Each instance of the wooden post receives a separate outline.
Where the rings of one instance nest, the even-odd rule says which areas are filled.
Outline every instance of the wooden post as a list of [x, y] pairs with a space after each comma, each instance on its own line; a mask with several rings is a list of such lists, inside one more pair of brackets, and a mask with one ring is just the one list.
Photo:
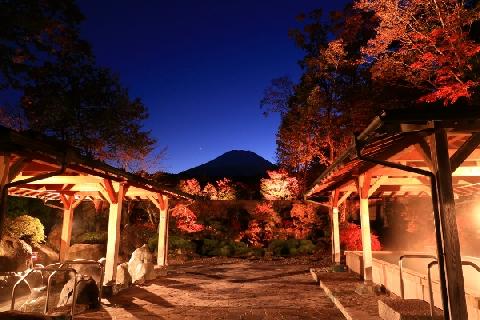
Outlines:
[[70, 246], [72, 229], [73, 224], [74, 212], [75, 209], [81, 202], [85, 197], [81, 197], [79, 200], [75, 201], [75, 196], [73, 195], [69, 197], [64, 195], [60, 195], [60, 198], [64, 206], [64, 210], [62, 228], [60, 245], [60, 249], [59, 258], [61, 262], [66, 260]]
[[456, 221], [456, 214], [453, 189], [452, 186], [452, 175], [448, 150], [448, 141], [445, 129], [441, 128], [435, 127], [435, 132], [432, 136], [432, 147], [431, 147], [433, 166], [437, 181], [437, 186], [439, 202], [440, 221], [442, 234], [442, 238], [445, 260], [445, 272], [448, 294], [448, 306], [451, 319], [467, 320], [468, 316], [465, 297], [463, 272], [462, 268], [460, 246]]
[[3, 229], [7, 211], [7, 199], [8, 195], [5, 186], [9, 181], [9, 167], [10, 157], [6, 155], [0, 155], [0, 193], [1, 197], [0, 202], [1, 200], [0, 209], [0, 240], [3, 234]]
[[[116, 277], [116, 272], [118, 257], [120, 238], [120, 227], [122, 207], [123, 203], [124, 195], [126, 191], [126, 186], [122, 183], [120, 183], [118, 192], [116, 193], [116, 201], [110, 201], [108, 225], [108, 236], [106, 257], [104, 281], [104, 284], [114, 284]], [[112, 193], [111, 189], [108, 194]], [[113, 193], [112, 196], [115, 196]]]
[[339, 214], [338, 207], [333, 207], [332, 211], [333, 229], [334, 252], [334, 261], [336, 264], [340, 264], [341, 260], [340, 236], [339, 231]]
[[67, 256], [68, 251], [70, 247], [73, 219], [74, 209], [72, 205], [73, 203], [74, 197], [72, 196], [68, 198], [64, 196], [60, 196], [64, 206], [63, 217], [62, 229], [61, 234], [60, 249], [59, 258], [61, 262], [65, 261]]
[[372, 280], [372, 253], [371, 240], [370, 223], [369, 212], [368, 197], [370, 185], [370, 174], [363, 174], [358, 177], [357, 187], [360, 200], [360, 217], [362, 237], [363, 259], [364, 282], [369, 284]]
[[331, 238], [332, 244], [332, 259], [334, 263], [339, 264], [341, 256], [340, 247], [339, 224], [338, 209], [338, 205], [339, 191], [334, 189], [331, 196], [331, 208], [332, 230], [332, 240]]
[[157, 265], [165, 266], [168, 265], [168, 218], [169, 220], [168, 213], [168, 198], [162, 195], [158, 195], [158, 199], [160, 212], [159, 219], [159, 224], [158, 228], [159, 232], [158, 244], [157, 259]]

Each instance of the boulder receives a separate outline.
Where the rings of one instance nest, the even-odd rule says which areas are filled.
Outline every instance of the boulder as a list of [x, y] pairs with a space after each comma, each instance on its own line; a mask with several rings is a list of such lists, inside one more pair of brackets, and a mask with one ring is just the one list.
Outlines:
[[57, 307], [61, 307], [72, 303], [73, 301], [73, 292], [75, 281], [74, 275], [72, 274], [71, 273], [70, 278], [67, 282], [66, 282], [61, 291], [58, 302]]
[[132, 257], [128, 262], [128, 271], [132, 279], [132, 283], [137, 284], [141, 284], [145, 281], [155, 279], [155, 275], [153, 262], [153, 256], [146, 245], [141, 246], [143, 247], [138, 248], [132, 253]]
[[122, 263], [117, 266], [116, 279], [116, 285], [123, 289], [123, 288], [127, 288], [132, 282], [132, 278], [129, 273], [128, 270], [128, 263]]
[[51, 229], [51, 230], [47, 236], [47, 244], [52, 248], [58, 252], [60, 249], [61, 236], [62, 228], [62, 224], [55, 224]]
[[97, 261], [106, 255], [106, 245], [100, 244], [74, 244], [69, 248], [67, 256], [67, 260], [82, 259], [93, 260]]
[[29, 268], [32, 264], [32, 250], [31, 246], [24, 241], [12, 237], [5, 234], [0, 241], [0, 272], [23, 271]]
[[98, 298], [99, 298], [99, 289], [96, 282], [92, 279], [87, 279], [83, 278], [77, 285], [76, 299], [76, 303], [80, 305], [87, 305], [89, 309], [97, 308], [100, 306]]
[[[96, 283], [93, 279], [80, 276], [77, 276], [76, 301], [77, 305], [86, 305], [90, 309], [99, 307], [99, 289]], [[73, 292], [75, 280], [73, 273], [67, 282], [64, 286], [60, 294], [58, 303], [57, 308], [63, 307], [72, 304], [73, 300]]]

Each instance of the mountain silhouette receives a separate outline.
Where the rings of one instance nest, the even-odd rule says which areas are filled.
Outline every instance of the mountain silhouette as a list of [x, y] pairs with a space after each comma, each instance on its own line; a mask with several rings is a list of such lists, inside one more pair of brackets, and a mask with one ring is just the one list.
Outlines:
[[185, 178], [196, 178], [200, 180], [209, 180], [226, 177], [234, 179], [255, 178], [264, 176], [267, 170], [272, 170], [276, 168], [274, 164], [253, 152], [241, 150], [232, 150], [206, 163], [179, 173], [178, 176]]

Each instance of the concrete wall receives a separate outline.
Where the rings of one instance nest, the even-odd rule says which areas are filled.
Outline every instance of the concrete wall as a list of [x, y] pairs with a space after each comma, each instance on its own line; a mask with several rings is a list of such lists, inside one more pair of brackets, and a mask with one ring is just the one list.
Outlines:
[[[374, 252], [372, 276], [374, 284], [382, 284], [390, 292], [400, 296], [400, 271], [398, 263], [392, 263], [392, 256], [398, 256], [398, 254], [391, 252]], [[427, 274], [427, 269], [422, 266], [414, 265], [410, 268], [407, 266], [403, 268], [404, 292], [406, 299], [420, 299], [429, 303], [429, 298]], [[480, 274], [472, 272], [466, 269], [471, 267], [464, 267], [465, 285], [466, 297], [469, 320], [480, 320], [480, 293], [477, 285], [480, 281]], [[353, 272], [362, 275], [362, 252], [354, 251], [345, 251], [347, 267]], [[435, 306], [442, 309], [440, 286], [437, 273], [439, 269], [432, 267], [432, 286]], [[465, 257], [469, 260], [479, 260], [473, 262], [480, 264], [480, 259], [471, 257]], [[475, 281], [475, 285], [471, 284]]]

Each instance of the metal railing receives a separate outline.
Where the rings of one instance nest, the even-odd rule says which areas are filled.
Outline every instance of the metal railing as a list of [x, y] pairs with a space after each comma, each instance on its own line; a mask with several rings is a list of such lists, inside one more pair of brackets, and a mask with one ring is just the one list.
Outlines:
[[[434, 305], [434, 301], [432, 283], [431, 270], [432, 266], [438, 264], [438, 262], [437, 261], [433, 261], [428, 264], [428, 270], [427, 274], [428, 278], [429, 296], [430, 304], [430, 314], [433, 319], [434, 315], [434, 310], [435, 306]], [[476, 264], [470, 261], [461, 261], [462, 265], [467, 265], [472, 267], [478, 272], [480, 272], [480, 267]]]
[[81, 265], [96, 265], [100, 270], [100, 277], [98, 285], [99, 291], [98, 301], [101, 305], [102, 292], [104, 275], [104, 267], [103, 263], [93, 260], [77, 259], [75, 260], [67, 260], [61, 263], [56, 263], [49, 265], [46, 267], [36, 267], [23, 273], [13, 286], [11, 297], [11, 310], [14, 310], [16, 298], [16, 290], [19, 284], [23, 282], [28, 286], [30, 292], [32, 292], [32, 288], [26, 279], [32, 272], [39, 272], [42, 277], [42, 285], [44, 282], [43, 272], [51, 272], [47, 280], [46, 295], [46, 299], [44, 309], [44, 314], [49, 314], [49, 304], [52, 282], [55, 276], [60, 272], [73, 272], [74, 284], [72, 296], [73, 298], [71, 308], [71, 317], [73, 320], [75, 310], [77, 294], [76, 290], [79, 283], [83, 281], [89, 281], [85, 279], [77, 280], [77, 276], [78, 272], [73, 268], [66, 268], [65, 266], [78, 264]]
[[15, 307], [16, 295], [16, 290], [19, 284], [23, 282], [28, 286], [31, 293], [32, 289], [29, 284], [27, 280], [26, 282], [26, 277], [33, 272], [52, 272], [48, 279], [47, 288], [47, 297], [46, 299], [44, 313], [47, 314], [48, 306], [48, 301], [50, 293], [51, 283], [51, 279], [54, 274], [59, 271], [66, 272], [74, 272], [74, 282], [73, 295], [72, 293], [73, 299], [71, 309], [71, 318], [73, 319], [74, 315], [76, 295], [76, 288], [77, 284], [76, 275], [77, 273], [75, 269], [71, 268], [66, 268], [62, 269], [51, 267], [46, 267], [42, 268], [36, 268], [28, 270], [14, 285], [12, 290], [11, 299], [11, 305], [10, 310], [14, 311]]
[[403, 260], [406, 258], [417, 258], [428, 259], [432, 259], [436, 261], [437, 259], [436, 257], [432, 255], [420, 254], [406, 254], [408, 255], [404, 255], [400, 256], [399, 260], [400, 276], [400, 290], [401, 298], [404, 299], [404, 289], [403, 270]]
[[98, 300], [99, 304], [101, 303], [102, 293], [103, 288], [104, 270], [104, 264], [101, 262], [93, 260], [80, 259], [77, 259], [73, 260], [67, 260], [63, 262], [60, 264], [60, 268], [62, 268], [66, 265], [72, 265], [76, 264], [83, 265], [93, 265], [98, 266], [98, 267], [100, 271], [100, 277], [98, 286], [99, 288], [99, 296]]

